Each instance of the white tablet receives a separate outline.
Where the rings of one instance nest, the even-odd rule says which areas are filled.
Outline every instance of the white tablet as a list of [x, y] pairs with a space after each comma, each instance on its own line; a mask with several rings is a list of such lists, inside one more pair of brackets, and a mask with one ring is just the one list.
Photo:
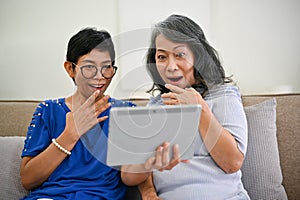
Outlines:
[[198, 132], [198, 128], [201, 112], [201, 105], [174, 105], [170, 106], [164, 105], [162, 106], [140, 107], [115, 107], [111, 108], [109, 120], [109, 131], [107, 151], [107, 165], [112, 166], [116, 166], [130, 164], [139, 164], [144, 163], [147, 159], [155, 154], [155, 149], [164, 142], [170, 142], [170, 160], [172, 157], [172, 148], [173, 144], [179, 144], [180, 154], [181, 159], [191, 159], [194, 153], [194, 142]]

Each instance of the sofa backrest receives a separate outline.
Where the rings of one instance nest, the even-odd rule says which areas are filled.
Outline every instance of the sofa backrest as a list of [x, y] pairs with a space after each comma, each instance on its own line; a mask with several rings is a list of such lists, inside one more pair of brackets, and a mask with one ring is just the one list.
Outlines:
[[[276, 96], [277, 105], [276, 110], [277, 136], [281, 166], [283, 177], [283, 183], [289, 199], [297, 199], [300, 195], [300, 166], [300, 100], [300, 94], [286, 94], [282, 95], [247, 95], [243, 96], [243, 102], [244, 106], [253, 105]], [[26, 136], [27, 130], [32, 117], [33, 112], [39, 103], [39, 101], [0, 101], [0, 136]], [[145, 105], [149, 100], [146, 99], [130, 99], [139, 106]]]
[[31, 120], [33, 114], [39, 102], [37, 101], [5, 101], [1, 100], [0, 103], [0, 136], [26, 136], [27, 132], [27, 129]]

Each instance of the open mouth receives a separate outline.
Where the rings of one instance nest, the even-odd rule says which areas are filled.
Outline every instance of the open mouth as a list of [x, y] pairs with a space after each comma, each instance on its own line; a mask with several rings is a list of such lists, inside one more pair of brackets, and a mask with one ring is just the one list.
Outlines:
[[172, 82], [177, 82], [181, 80], [182, 78], [182, 76], [178, 77], [168, 77], [168, 79]]
[[91, 87], [95, 88], [97, 90], [101, 90], [102, 89], [104, 85], [91, 85]]

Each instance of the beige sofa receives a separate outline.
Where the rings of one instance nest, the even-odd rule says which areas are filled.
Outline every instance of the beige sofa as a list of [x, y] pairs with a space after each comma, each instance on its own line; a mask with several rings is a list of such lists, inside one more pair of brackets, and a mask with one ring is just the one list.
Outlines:
[[[252, 199], [286, 199], [286, 193], [289, 200], [293, 200], [300, 199], [300, 98], [300, 94], [284, 94], [282, 95], [253, 95], [243, 96], [243, 102], [248, 121], [249, 137], [249, 143], [245, 161], [242, 169], [243, 175], [243, 182]], [[29, 123], [34, 110], [38, 103], [37, 101], [1, 101], [0, 102], [0, 150], [1, 154], [0, 175], [0, 199], [7, 200], [18, 199], [28, 193], [23, 189], [20, 183], [19, 171], [19, 167], [21, 159], [20, 155]], [[127, 199], [139, 199], [139, 195], [134, 188], [130, 188]], [[133, 99], [133, 101], [139, 105], [145, 105], [146, 99]]]

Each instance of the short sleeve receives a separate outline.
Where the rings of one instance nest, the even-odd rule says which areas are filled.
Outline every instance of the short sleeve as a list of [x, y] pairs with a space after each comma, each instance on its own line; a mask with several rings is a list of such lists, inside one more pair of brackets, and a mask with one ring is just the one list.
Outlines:
[[247, 148], [248, 136], [247, 121], [245, 113], [243, 107], [240, 95], [235, 87], [229, 87], [229, 89], [225, 89], [221, 94], [219, 93], [216, 98], [207, 101], [211, 106], [211, 110], [217, 119], [225, 129], [231, 133], [237, 142], [239, 150], [245, 155]]
[[48, 147], [51, 141], [49, 130], [49, 124], [47, 120], [49, 117], [47, 111], [48, 104], [46, 103], [40, 103], [33, 114], [32, 120], [28, 128], [27, 135], [27, 136], [24, 143], [24, 146], [21, 157], [28, 156], [34, 156], [38, 154], [42, 151], [47, 147]]

